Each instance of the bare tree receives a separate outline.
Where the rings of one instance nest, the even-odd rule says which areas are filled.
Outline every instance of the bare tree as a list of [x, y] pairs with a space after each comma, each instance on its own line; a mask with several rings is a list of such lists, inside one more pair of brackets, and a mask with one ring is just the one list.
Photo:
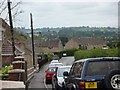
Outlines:
[[[22, 1], [18, 1], [18, 0], [15, 2], [16, 1], [14, 0], [15, 1], [10, 3], [12, 3], [11, 11], [12, 9], [12, 16], [13, 14], [12, 18], [13, 16], [13, 21], [16, 21], [17, 16], [19, 16], [22, 12], [23, 14], [23, 10], [21, 10], [20, 6], [22, 5]], [[2, 18], [6, 21], [8, 21], [8, 16], [7, 3], [8, 0], [0, 0], [0, 18]]]

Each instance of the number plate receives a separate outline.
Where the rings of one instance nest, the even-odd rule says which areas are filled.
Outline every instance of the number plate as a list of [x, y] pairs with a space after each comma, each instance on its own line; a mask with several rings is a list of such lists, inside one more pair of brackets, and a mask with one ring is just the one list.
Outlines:
[[88, 89], [93, 88], [93, 89], [97, 88], [97, 82], [86, 82], [85, 84], [85, 88]]

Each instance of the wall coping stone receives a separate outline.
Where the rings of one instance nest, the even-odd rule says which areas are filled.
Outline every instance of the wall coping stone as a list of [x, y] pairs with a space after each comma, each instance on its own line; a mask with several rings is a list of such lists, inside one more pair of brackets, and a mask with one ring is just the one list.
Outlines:
[[26, 71], [22, 69], [12, 69], [14, 70], [10, 70], [8, 71], [9, 75], [11, 73], [24, 73]]

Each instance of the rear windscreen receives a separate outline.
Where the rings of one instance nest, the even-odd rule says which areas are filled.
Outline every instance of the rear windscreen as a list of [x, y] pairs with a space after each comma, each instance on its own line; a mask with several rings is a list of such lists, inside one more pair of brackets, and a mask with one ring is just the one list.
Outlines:
[[55, 72], [56, 70], [56, 68], [52, 67], [53, 68], [49, 68], [48, 71], [49, 72]]
[[92, 61], [88, 63], [87, 71], [86, 74], [87, 76], [98, 75], [105, 75], [109, 72], [114, 69], [120, 69], [119, 67], [120, 63], [120, 61]]

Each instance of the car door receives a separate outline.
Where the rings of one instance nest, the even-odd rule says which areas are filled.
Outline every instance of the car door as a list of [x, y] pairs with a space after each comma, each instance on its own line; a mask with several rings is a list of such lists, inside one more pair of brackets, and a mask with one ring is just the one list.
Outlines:
[[69, 90], [71, 89], [74, 81], [75, 73], [74, 75], [75, 71], [76, 63], [74, 63], [71, 68], [69, 74], [68, 78], [66, 84], [67, 82], [67, 86]]
[[79, 87], [79, 82], [81, 79], [81, 75], [83, 67], [83, 62], [78, 62], [76, 63], [75, 63], [71, 69], [69, 75], [69, 76], [68, 80], [69, 78], [68, 83], [68, 87], [70, 90], [74, 88], [74, 89], [78, 89]]

